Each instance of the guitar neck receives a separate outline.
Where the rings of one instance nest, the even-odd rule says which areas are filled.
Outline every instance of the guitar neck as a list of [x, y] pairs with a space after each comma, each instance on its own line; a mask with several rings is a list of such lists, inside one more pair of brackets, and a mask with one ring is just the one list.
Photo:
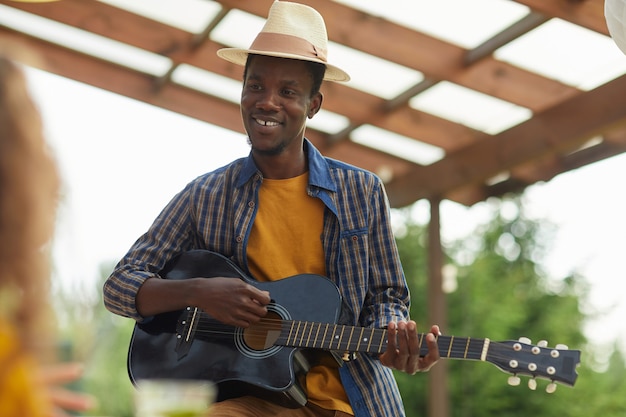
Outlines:
[[[278, 345], [303, 348], [312, 348], [343, 352], [381, 353], [385, 351], [387, 343], [387, 330], [332, 324], [285, 320], [281, 326], [280, 334], [274, 343]], [[439, 353], [442, 358], [475, 360], [485, 360], [489, 344], [489, 339], [478, 339], [449, 336], [438, 336], [438, 343]], [[418, 333], [420, 352], [420, 356], [425, 356], [428, 351], [425, 339], [425, 333]]]

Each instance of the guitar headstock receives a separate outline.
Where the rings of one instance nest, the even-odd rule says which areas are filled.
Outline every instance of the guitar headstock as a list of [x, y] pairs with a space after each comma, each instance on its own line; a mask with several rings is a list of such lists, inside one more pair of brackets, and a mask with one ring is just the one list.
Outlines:
[[577, 378], [576, 369], [580, 362], [580, 350], [570, 350], [564, 345], [557, 345], [553, 348], [548, 346], [547, 341], [541, 341], [534, 346], [528, 338], [521, 338], [517, 341], [490, 342], [485, 360], [495, 365], [505, 372], [512, 374], [508, 381], [510, 385], [519, 385], [520, 381], [519, 375], [530, 376], [529, 389], [536, 390], [536, 377], [551, 381], [545, 390], [549, 393], [556, 391], [556, 383], [562, 383], [573, 387]]

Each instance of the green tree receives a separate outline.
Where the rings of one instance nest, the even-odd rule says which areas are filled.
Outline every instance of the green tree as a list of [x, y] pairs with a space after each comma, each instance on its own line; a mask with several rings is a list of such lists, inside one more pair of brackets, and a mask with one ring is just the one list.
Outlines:
[[[626, 400], [611, 393], [624, 386], [623, 377], [624, 365], [619, 354], [612, 356], [610, 370], [604, 373], [596, 372], [584, 362], [593, 363], [593, 355], [581, 330], [586, 318], [580, 307], [587, 294], [587, 288], [582, 276], [574, 275], [558, 280], [546, 276], [540, 267], [542, 258], [550, 242], [552, 228], [549, 224], [525, 218], [520, 199], [491, 200], [492, 221], [478, 227], [473, 235], [467, 239], [447, 244], [445, 250], [448, 267], [456, 272], [456, 290], [447, 295], [448, 327], [442, 331], [449, 335], [480, 338], [487, 337], [493, 341], [507, 341], [522, 336], [529, 337], [535, 345], [542, 339], [548, 340], [550, 346], [562, 343], [583, 351], [578, 381], [574, 388], [562, 387], [550, 395], [544, 391], [547, 381], [538, 381], [536, 392], [522, 387], [512, 387], [507, 384], [508, 376], [490, 364], [467, 361], [445, 361], [449, 371], [449, 389], [451, 400], [451, 413], [452, 417], [552, 415], [595, 415], [612, 416], [623, 415], [626, 408]], [[412, 293], [412, 316], [423, 322], [427, 316], [426, 281], [426, 230], [419, 225], [409, 223], [404, 234], [398, 238], [400, 253]], [[428, 374], [408, 375], [396, 373], [409, 417], [426, 416], [427, 410]]]

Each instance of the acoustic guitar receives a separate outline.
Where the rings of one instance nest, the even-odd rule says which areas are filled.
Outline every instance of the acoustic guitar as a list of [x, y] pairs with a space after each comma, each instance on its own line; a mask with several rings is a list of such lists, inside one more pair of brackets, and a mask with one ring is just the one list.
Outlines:
[[[381, 353], [386, 349], [387, 330], [357, 327], [340, 323], [342, 315], [342, 298], [335, 284], [321, 275], [303, 274], [271, 282], [259, 282], [249, 277], [233, 262], [220, 254], [205, 250], [194, 250], [182, 253], [170, 261], [161, 272], [162, 278], [180, 280], [195, 277], [230, 277], [244, 280], [262, 290], [269, 291], [272, 298], [267, 315], [257, 324], [245, 329], [222, 324], [200, 309], [193, 307], [157, 315], [150, 321], [135, 324], [128, 353], [128, 371], [132, 383], [147, 378], [199, 379], [212, 381], [218, 385], [218, 400], [245, 395], [254, 395], [290, 407], [303, 406], [307, 400], [304, 378], [312, 365], [324, 363], [340, 366], [347, 356], [358, 359], [358, 354]], [[518, 385], [522, 376], [528, 376], [530, 389], [536, 389], [536, 378], [549, 380], [546, 390], [553, 393], [558, 382], [572, 387], [577, 379], [576, 369], [580, 362], [580, 352], [561, 345], [551, 348], [544, 341], [534, 346], [527, 340], [494, 342], [487, 338], [483, 339], [442, 335], [437, 338], [441, 358], [489, 362], [511, 375], [509, 384]], [[419, 334], [421, 353], [425, 356], [427, 348], [423, 342], [425, 334]]]

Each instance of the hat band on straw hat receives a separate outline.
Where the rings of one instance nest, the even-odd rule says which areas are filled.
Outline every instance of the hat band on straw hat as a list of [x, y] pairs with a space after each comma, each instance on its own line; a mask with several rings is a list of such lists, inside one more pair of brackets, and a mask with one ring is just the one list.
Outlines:
[[258, 51], [271, 52], [285, 54], [291, 54], [312, 59], [316, 58], [325, 63], [327, 62], [327, 51], [312, 44], [305, 39], [290, 35], [276, 33], [262, 32], [256, 38], [250, 48], [251, 52]]
[[271, 6], [267, 20], [261, 31], [252, 43], [249, 49], [235, 48], [221, 48], [216, 52], [219, 57], [235, 64], [245, 66], [249, 54], [270, 56], [280, 58], [293, 59], [319, 63], [325, 65], [324, 80], [345, 82], [350, 80], [350, 76], [343, 70], [328, 63], [328, 39], [325, 24], [322, 16], [312, 7], [298, 3], [276, 0]]

